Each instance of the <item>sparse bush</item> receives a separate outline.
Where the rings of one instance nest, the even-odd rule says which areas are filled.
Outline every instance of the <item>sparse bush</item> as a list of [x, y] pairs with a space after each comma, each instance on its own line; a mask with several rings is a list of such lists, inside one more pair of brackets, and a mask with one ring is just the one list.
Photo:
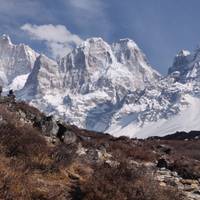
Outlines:
[[57, 146], [56, 146], [52, 153], [52, 155], [51, 155], [54, 161], [53, 166], [56, 167], [60, 167], [58, 166], [62, 167], [65, 166], [65, 167], [70, 165], [74, 159], [75, 158], [76, 146], [74, 145], [69, 145], [61, 144]]
[[27, 126], [22, 127], [18, 127], [18, 128], [10, 124], [8, 124], [0, 127], [0, 142], [5, 148], [6, 155], [11, 157], [16, 156], [29, 156], [29, 157], [37, 155], [40, 151], [45, 151], [46, 147], [46, 142], [42, 136], [40, 136], [38, 132], [31, 127]]
[[144, 168], [128, 168], [128, 163], [121, 163], [117, 168], [113, 168], [106, 164], [100, 166], [94, 170], [94, 174], [92, 174], [90, 179], [82, 186], [81, 190], [85, 200], [114, 200], [118, 199], [123, 200], [165, 200], [171, 200], [173, 196], [173, 200], [182, 200], [181, 195], [175, 191], [168, 188], [166, 189], [161, 188], [153, 179], [149, 174], [144, 171]]

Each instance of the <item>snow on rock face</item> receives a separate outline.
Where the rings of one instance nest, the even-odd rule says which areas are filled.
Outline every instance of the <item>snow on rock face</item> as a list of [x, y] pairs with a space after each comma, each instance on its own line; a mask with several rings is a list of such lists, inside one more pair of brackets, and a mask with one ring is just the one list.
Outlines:
[[114, 60], [110, 46], [100, 38], [93, 38], [87, 40], [79, 47], [75, 49], [69, 54], [60, 61], [61, 68], [65, 74], [64, 79], [64, 83], [66, 87], [70, 88], [70, 90], [76, 93], [80, 93], [84, 94], [94, 90], [95, 86], [101, 77], [106, 76], [107, 71], [110, 67], [114, 61]]
[[138, 89], [145, 88], [145, 86], [149, 85], [155, 82], [160, 76], [160, 74], [156, 71], [151, 68], [151, 67], [148, 63], [147, 59], [143, 53], [134, 41], [129, 39], [120, 39], [119, 42], [112, 44], [112, 48], [118, 62], [125, 66], [131, 74], [133, 74], [132, 78], [134, 87]]
[[15, 78], [21, 75], [25, 75], [31, 72], [32, 69], [35, 61], [38, 54], [29, 47], [23, 44], [16, 45], [12, 44], [10, 37], [4, 34], [0, 38], [0, 84], [5, 86], [3, 87], [5, 87], [9, 85], [13, 80]]
[[[151, 116], [157, 115], [157, 119], [143, 121], [143, 126], [139, 125], [139, 124], [135, 118], [140, 120], [144, 115], [140, 112], [135, 114], [139, 116], [136, 118], [133, 114], [122, 116], [121, 120], [115, 121], [109, 129], [108, 132], [115, 136], [119, 136], [123, 135], [131, 137], [146, 138], [152, 136], [163, 136], [174, 133], [177, 131], [184, 131], [188, 132], [192, 130], [199, 130], [200, 128], [199, 118], [200, 110], [198, 109], [200, 106], [200, 98], [198, 98], [187, 94], [184, 95], [170, 108], [170, 104], [167, 105], [167, 110], [163, 109], [159, 110], [159, 108], [157, 111], [154, 109], [150, 111], [145, 110], [146, 113], [149, 112], [148, 114]], [[159, 118], [159, 115], [163, 115], [170, 115], [168, 116], [163, 116]], [[169, 112], [164, 112], [167, 111]]]
[[24, 86], [26, 82], [29, 75], [30, 74], [26, 74], [24, 75], [20, 75], [14, 78], [10, 85], [8, 87], [9, 91], [11, 89], [15, 91], [21, 90]]
[[183, 50], [179, 52], [176, 56], [174, 60], [173, 66], [169, 68], [168, 74], [170, 75], [177, 74], [176, 80], [182, 83], [185, 83], [190, 82], [195, 80], [195, 81], [199, 82], [200, 80], [200, 49], [198, 49], [193, 53], [188, 52], [190, 51]]
[[92, 38], [87, 40], [79, 47], [74, 50], [59, 62], [65, 74], [64, 80], [66, 88], [67, 87], [74, 92], [85, 94], [100, 89], [107, 91], [114, 87], [118, 89], [122, 88], [126, 90], [133, 90], [144, 88], [147, 84], [151, 84], [158, 79], [160, 75], [150, 67], [147, 63], [146, 59], [142, 53], [133, 41], [126, 41], [119, 43], [114, 44], [112, 47], [100, 38]]

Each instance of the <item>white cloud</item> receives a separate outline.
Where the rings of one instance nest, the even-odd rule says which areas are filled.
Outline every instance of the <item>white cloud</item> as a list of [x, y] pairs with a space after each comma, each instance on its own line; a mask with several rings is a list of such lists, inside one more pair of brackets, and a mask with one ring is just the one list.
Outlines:
[[55, 59], [58, 56], [64, 56], [71, 51], [71, 49], [75, 46], [79, 45], [82, 41], [82, 40], [78, 35], [74, 34], [71, 33], [65, 26], [61, 25], [54, 25], [50, 24], [44, 25], [39, 25], [25, 24], [20, 28], [25, 31], [30, 35], [32, 39], [44, 41], [48, 47], [50, 52]]

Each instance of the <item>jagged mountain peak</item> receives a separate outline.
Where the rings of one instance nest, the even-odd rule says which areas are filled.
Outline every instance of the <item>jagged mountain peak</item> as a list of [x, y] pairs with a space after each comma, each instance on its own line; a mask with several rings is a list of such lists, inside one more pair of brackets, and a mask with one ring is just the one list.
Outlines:
[[82, 42], [78, 47], [78, 48], [87, 49], [87, 48], [100, 47], [104, 48], [109, 47], [109, 44], [100, 37], [91, 37], [93, 38], [89, 38]]
[[120, 44], [122, 48], [123, 47], [134, 48], [139, 49], [138, 45], [135, 43], [135, 41], [129, 38], [122, 38], [124, 39], [120, 39], [119, 41], [112, 43], [115, 44]]
[[175, 56], [178, 57], [185, 57], [191, 55], [191, 52], [187, 50], [186, 50], [182, 49], [184, 50], [179, 51], [177, 55]]
[[[25, 76], [30, 73], [33, 67], [35, 61], [38, 54], [28, 46], [23, 44], [19, 44], [17, 45], [12, 43], [10, 38], [9, 36], [4, 34], [0, 38], [0, 84], [4, 86], [4, 88], [10, 87], [8, 86], [11, 85], [13, 86], [13, 81], [18, 80], [19, 76], [23, 76], [23, 80]], [[20, 85], [23, 87], [24, 81], [22, 81]]]
[[25, 43], [15, 44], [13, 43], [10, 36], [6, 34], [4, 34], [0, 36], [0, 46], [3, 46], [4, 49], [6, 44], [7, 47], [13, 47], [17, 48], [15, 47], [20, 47], [21, 49], [25, 51], [26, 50], [31, 50], [33, 51], [29, 46], [24, 44]]
[[136, 63], [142, 63], [144, 67], [145, 64], [147, 68], [148, 66], [148, 62], [146, 57], [139, 47], [138, 46], [134, 41], [128, 38], [124, 38], [126, 39], [120, 39], [119, 41], [112, 44], [112, 48], [115, 55], [118, 61], [119, 62], [128, 64], [134, 66], [138, 64]]
[[96, 43], [99, 42], [104, 43], [106, 42], [102, 39], [104, 38], [98, 37], [94, 37], [86, 39], [85, 43]]
[[169, 68], [168, 73], [170, 75], [176, 75], [176, 81], [183, 83], [192, 82], [195, 84], [200, 81], [200, 56], [199, 49], [196, 49], [194, 52], [190, 53], [190, 52], [186, 50], [182, 50], [175, 56], [174, 61], [172, 67]]
[[9, 35], [5, 34], [4, 33], [1, 37], [0, 35], [0, 43], [5, 44], [13, 45], [12, 44], [12, 42]]
[[48, 93], [49, 92], [53, 93], [53, 89], [58, 90], [63, 87], [61, 86], [62, 82], [60, 70], [58, 65], [57, 62], [49, 58], [43, 54], [40, 54], [36, 59], [33, 69], [28, 77], [28, 78], [23, 89], [18, 92], [18, 96], [23, 98], [27, 100], [33, 99], [33, 97], [38, 96], [40, 96]]
[[89, 38], [78, 47], [76, 48], [69, 54], [59, 61], [61, 68], [65, 74], [65, 85], [74, 90], [82, 93], [86, 93], [93, 90], [106, 88], [113, 87], [120, 84], [122, 88], [129, 88], [130, 90], [134, 90], [140, 88], [144, 88], [146, 84], [152, 83], [158, 79], [159, 73], [152, 69], [148, 63], [145, 56], [133, 40], [127, 39], [123, 39], [111, 45], [110, 45], [101, 38]]

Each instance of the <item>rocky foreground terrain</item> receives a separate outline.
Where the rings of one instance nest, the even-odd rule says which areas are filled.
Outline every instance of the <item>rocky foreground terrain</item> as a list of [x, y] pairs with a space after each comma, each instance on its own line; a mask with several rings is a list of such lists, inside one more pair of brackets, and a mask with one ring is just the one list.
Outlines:
[[168, 137], [160, 138], [150, 138], [145, 140], [131, 139], [124, 137], [116, 138], [110, 135], [78, 129], [77, 127], [54, 120], [52, 116], [47, 117], [38, 110], [22, 102], [17, 102], [7, 97], [0, 97], [0, 199], [13, 200], [51, 200], [119, 200], [196, 200], [200, 199], [200, 147], [199, 132], [183, 133], [177, 133]]

